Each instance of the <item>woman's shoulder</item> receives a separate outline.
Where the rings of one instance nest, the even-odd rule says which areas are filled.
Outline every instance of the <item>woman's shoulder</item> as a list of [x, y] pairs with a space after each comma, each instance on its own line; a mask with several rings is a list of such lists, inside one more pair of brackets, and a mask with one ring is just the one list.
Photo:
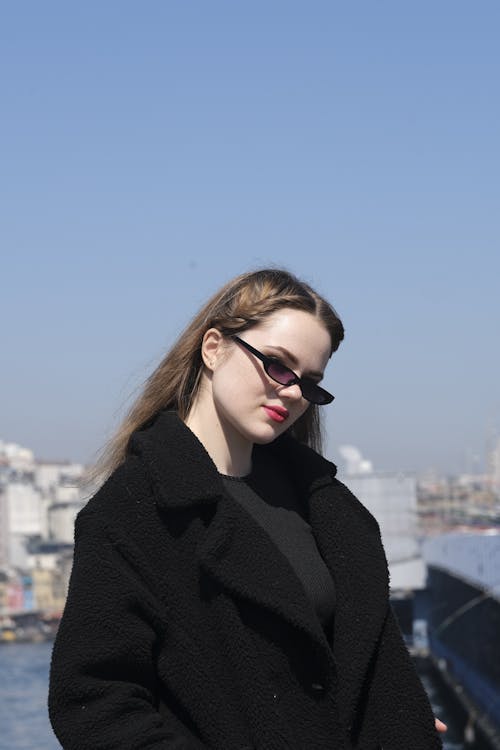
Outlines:
[[96, 523], [106, 524], [122, 520], [126, 517], [128, 511], [139, 503], [143, 504], [149, 500], [151, 496], [150, 482], [142, 462], [136, 455], [128, 455], [125, 459], [103, 482], [91, 495], [77, 517], [77, 522]]
[[376, 519], [363, 503], [338, 477], [336, 464], [331, 461], [310, 447], [301, 443], [291, 436], [284, 435], [269, 446], [274, 454], [279, 458], [297, 488], [304, 493], [307, 498], [319, 491], [327, 508], [329, 506], [337, 518], [342, 517], [345, 521], [356, 525], [361, 524], [378, 538], [380, 534], [380, 528]]
[[333, 481], [333, 489], [336, 500], [343, 503], [346, 509], [358, 518], [367, 522], [378, 535], [380, 535], [380, 525], [375, 517], [358, 497], [350, 490], [348, 486], [336, 476]]

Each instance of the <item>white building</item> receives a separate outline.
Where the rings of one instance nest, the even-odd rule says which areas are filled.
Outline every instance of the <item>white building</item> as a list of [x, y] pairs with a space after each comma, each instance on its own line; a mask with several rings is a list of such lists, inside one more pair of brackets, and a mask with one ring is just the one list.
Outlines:
[[74, 537], [74, 525], [77, 513], [82, 509], [84, 502], [77, 499], [73, 500], [62, 501], [52, 504], [49, 509], [49, 525], [50, 539], [55, 541], [67, 543], [73, 543]]
[[16, 471], [26, 472], [32, 470], [34, 466], [34, 455], [32, 451], [17, 444], [5, 442], [0, 440], [0, 462], [5, 465], [7, 465]]
[[489, 468], [490, 472], [492, 489], [496, 496], [496, 497], [500, 499], [500, 438], [497, 438], [493, 447], [489, 455]]
[[80, 483], [84, 468], [81, 464], [67, 462], [36, 462], [32, 451], [17, 444], [0, 441], [0, 567], [26, 569], [30, 566], [27, 546], [30, 541], [53, 539], [62, 543], [72, 543], [74, 519], [83, 504], [80, 500]]
[[7, 497], [4, 491], [3, 483], [0, 487], [0, 570], [8, 567], [9, 553], [9, 529], [8, 508]]
[[48, 533], [48, 522], [46, 510], [41, 494], [34, 486], [28, 476], [15, 476], [2, 487], [2, 515], [6, 520], [5, 533], [7, 537], [7, 553], [4, 565], [23, 569], [27, 567], [28, 556], [26, 545], [30, 537], [46, 537]]
[[84, 469], [82, 464], [66, 462], [43, 462], [37, 461], [34, 467], [34, 482], [45, 494], [54, 493], [59, 486], [73, 487], [78, 488]]
[[390, 574], [391, 592], [421, 589], [425, 588], [426, 572], [420, 549], [420, 534], [418, 522], [417, 505], [416, 478], [414, 474], [407, 472], [374, 472], [371, 462], [362, 459], [360, 452], [351, 446], [342, 446], [340, 452], [346, 464], [345, 483], [349, 488], [376, 518], [380, 526], [382, 539], [389, 565]]

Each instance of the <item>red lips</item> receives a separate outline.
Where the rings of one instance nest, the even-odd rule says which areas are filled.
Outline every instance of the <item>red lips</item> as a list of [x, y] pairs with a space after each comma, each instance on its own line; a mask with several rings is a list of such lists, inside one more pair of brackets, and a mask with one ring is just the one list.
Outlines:
[[281, 406], [273, 405], [266, 405], [262, 408], [264, 408], [266, 412], [273, 420], [278, 422], [282, 422], [288, 417], [289, 413], [287, 409]]

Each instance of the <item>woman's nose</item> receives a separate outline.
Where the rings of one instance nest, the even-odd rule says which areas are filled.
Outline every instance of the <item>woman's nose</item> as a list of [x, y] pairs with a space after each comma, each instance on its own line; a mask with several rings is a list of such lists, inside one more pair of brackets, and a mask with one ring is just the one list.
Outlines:
[[283, 397], [292, 401], [298, 401], [302, 399], [302, 393], [299, 383], [294, 383], [296, 384], [286, 386], [286, 385], [281, 386], [279, 393], [280, 397]]

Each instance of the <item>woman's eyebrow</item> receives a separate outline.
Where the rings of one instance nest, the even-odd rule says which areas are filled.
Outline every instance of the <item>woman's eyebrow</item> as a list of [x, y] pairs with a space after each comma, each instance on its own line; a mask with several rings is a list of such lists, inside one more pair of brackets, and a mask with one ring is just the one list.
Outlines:
[[[285, 355], [295, 368], [299, 363], [296, 357], [290, 352], [285, 348], [281, 346], [269, 345], [268, 348], [280, 351], [281, 353]], [[324, 373], [316, 371], [311, 371], [306, 374], [307, 378], [308, 377], [318, 378], [320, 380], [324, 378]]]

